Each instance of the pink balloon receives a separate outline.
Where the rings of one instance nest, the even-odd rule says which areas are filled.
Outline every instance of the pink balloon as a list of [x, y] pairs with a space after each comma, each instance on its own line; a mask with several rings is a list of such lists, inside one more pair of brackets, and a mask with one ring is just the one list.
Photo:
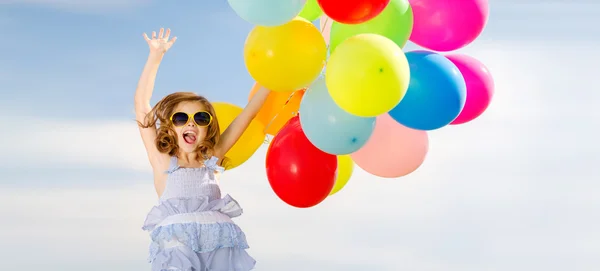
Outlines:
[[490, 72], [480, 61], [469, 56], [461, 54], [454, 54], [445, 56], [454, 63], [462, 74], [466, 84], [466, 90], [467, 92], [465, 105], [459, 116], [450, 124], [453, 125], [466, 123], [478, 117], [488, 108], [494, 93], [494, 82]]
[[428, 139], [428, 135], [426, 131], [411, 129], [402, 125], [397, 122], [388, 114], [383, 114], [377, 117], [375, 127], [371, 136], [365, 145], [357, 151], [351, 154], [352, 160], [362, 169], [376, 176], [387, 178], [392, 178], [404, 176], [409, 174], [416, 170], [424, 161], [429, 148]]
[[452, 51], [463, 47], [469, 44], [477, 38], [483, 30], [487, 22], [489, 14], [488, 0], [409, 0], [413, 11], [414, 23], [410, 39], [414, 43], [428, 49], [436, 51], [445, 52]]

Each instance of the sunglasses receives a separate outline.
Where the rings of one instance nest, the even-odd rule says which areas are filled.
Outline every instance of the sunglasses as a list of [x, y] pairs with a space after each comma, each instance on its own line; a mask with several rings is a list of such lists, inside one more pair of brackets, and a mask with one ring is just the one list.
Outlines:
[[183, 126], [189, 123], [190, 119], [193, 119], [197, 126], [203, 127], [211, 124], [213, 119], [211, 113], [204, 111], [199, 111], [192, 115], [184, 112], [177, 112], [172, 115], [170, 119], [173, 125], [177, 127]]

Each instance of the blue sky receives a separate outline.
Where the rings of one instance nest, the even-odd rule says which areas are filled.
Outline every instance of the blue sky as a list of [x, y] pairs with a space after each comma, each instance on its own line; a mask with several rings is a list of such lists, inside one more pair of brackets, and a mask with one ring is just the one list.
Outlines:
[[[421, 169], [407, 177], [391, 180], [376, 178], [357, 168], [347, 187], [315, 208], [300, 210], [284, 205], [271, 191], [264, 172], [265, 145], [247, 163], [223, 176], [222, 189], [240, 202], [246, 213], [237, 220], [247, 234], [253, 255], [258, 261], [257, 270], [408, 270], [415, 271], [526, 270], [597, 270], [600, 266], [598, 179], [600, 156], [597, 103], [600, 99], [594, 79], [597, 75], [600, 3], [589, 1], [504, 0], [491, 2], [490, 22], [478, 40], [460, 52], [476, 57], [489, 67], [496, 81], [496, 95], [488, 112], [475, 122], [430, 133], [430, 152]], [[0, 45], [0, 197], [0, 257], [6, 270], [146, 270], [147, 236], [140, 228], [146, 213], [156, 201], [149, 168], [132, 114], [133, 93], [147, 54], [147, 46], [140, 34], [169, 26], [179, 41], [167, 54], [159, 72], [153, 103], [172, 91], [189, 90], [203, 94], [215, 101], [225, 101], [244, 106], [252, 80], [245, 69], [242, 56], [244, 39], [252, 26], [235, 15], [226, 1], [62, 0], [0, 0], [0, 26], [6, 39]]]
[[200, 1], [190, 1], [186, 4], [180, 3], [163, 4], [140, 1], [130, 1], [133, 5], [101, 11], [93, 11], [95, 6], [66, 8], [33, 4], [27, 5], [3, 5], [2, 15], [8, 16], [4, 25], [12, 41], [1, 46], [3, 52], [11, 52], [2, 63], [15, 75], [2, 80], [3, 85], [9, 87], [8, 97], [11, 101], [23, 103], [33, 98], [36, 102], [35, 111], [51, 117], [68, 118], [121, 119], [130, 115], [132, 93], [148, 50], [141, 34], [163, 27], [170, 27], [180, 39], [174, 50], [170, 51], [161, 68], [161, 72], [157, 81], [157, 99], [170, 92], [182, 89], [188, 89], [203, 93], [213, 99], [228, 101], [243, 105], [245, 91], [252, 82], [245, 69], [242, 57], [243, 42], [251, 26], [232, 13], [225, 1], [212, 1], [204, 3]]

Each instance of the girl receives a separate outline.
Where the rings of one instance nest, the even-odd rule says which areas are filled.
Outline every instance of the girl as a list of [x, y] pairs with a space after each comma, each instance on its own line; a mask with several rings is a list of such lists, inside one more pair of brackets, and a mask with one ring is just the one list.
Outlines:
[[217, 179], [223, 169], [223, 162], [228, 151], [240, 137], [267, 98], [269, 91], [264, 88], [257, 92], [244, 110], [221, 135], [214, 109], [206, 98], [189, 92], [179, 92], [168, 95], [151, 108], [150, 101], [158, 68], [164, 55], [176, 41], [175, 36], [169, 41], [170, 29], [165, 30], [161, 28], [157, 38], [155, 30], [151, 39], [144, 33], [143, 35], [150, 48], [149, 56], [138, 84], [135, 95], [135, 110], [141, 136], [154, 172], [154, 185], [159, 198], [158, 205], [151, 209], [142, 228], [150, 232], [151, 240], [149, 260], [153, 271], [173, 270], [190, 271], [244, 271], [254, 269], [255, 261], [246, 251], [248, 246], [244, 233], [230, 218], [242, 215], [242, 210], [238, 203], [228, 195], [222, 198]]

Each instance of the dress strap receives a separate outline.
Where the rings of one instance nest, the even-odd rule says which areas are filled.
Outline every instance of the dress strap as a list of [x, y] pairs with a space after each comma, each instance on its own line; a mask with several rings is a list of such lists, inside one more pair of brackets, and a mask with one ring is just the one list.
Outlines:
[[175, 156], [171, 156], [170, 161], [169, 169], [164, 172], [168, 174], [169, 174], [173, 172], [179, 168], [178, 161], [177, 157]]
[[224, 172], [225, 168], [217, 164], [218, 158], [218, 157], [213, 156], [210, 158], [205, 160], [204, 162], [204, 166], [211, 170], [220, 172], [220, 173]]
[[[220, 173], [224, 172], [225, 168], [220, 166], [217, 164], [218, 158], [219, 157], [212, 156], [211, 158], [204, 160], [204, 166], [209, 169], [220, 172]], [[164, 172], [168, 174], [175, 172], [173, 171], [175, 171], [181, 167], [178, 164], [178, 158], [175, 156], [171, 156], [170, 162], [169, 169]]]

